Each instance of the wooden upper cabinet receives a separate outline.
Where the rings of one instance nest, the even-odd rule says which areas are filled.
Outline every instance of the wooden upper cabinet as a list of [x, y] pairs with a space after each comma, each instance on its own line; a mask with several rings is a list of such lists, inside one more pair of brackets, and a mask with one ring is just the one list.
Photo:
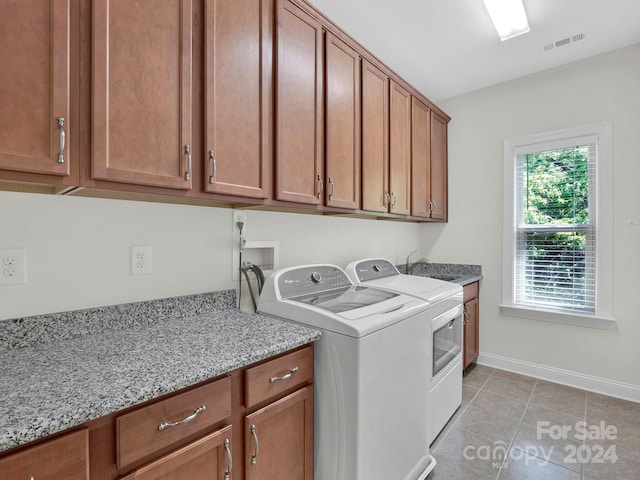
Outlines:
[[93, 106], [92, 113], [92, 178], [117, 182], [183, 189], [192, 188], [192, 102], [191, 84], [192, 66], [192, 0], [94, 0], [93, 4], [92, 91]]
[[411, 192], [411, 215], [421, 217], [429, 218], [431, 214], [430, 202], [431, 196], [431, 171], [430, 128], [431, 110], [424, 104], [414, 97], [412, 100], [412, 127]]
[[360, 69], [361, 58], [355, 50], [330, 33], [327, 33], [325, 55], [326, 83], [325, 87], [326, 103], [326, 119], [325, 142], [326, 147], [325, 204], [329, 206], [356, 209], [360, 208], [361, 122]]
[[409, 92], [394, 82], [390, 80], [390, 189], [391, 199], [390, 212], [397, 214], [410, 214], [411, 151], [411, 96]]
[[431, 134], [430, 138], [431, 162], [431, 193], [432, 207], [431, 218], [447, 221], [448, 215], [448, 181], [447, 120], [442, 117], [435, 112], [431, 110]]
[[258, 198], [267, 198], [271, 187], [272, 141], [272, 67], [273, 5], [272, 0], [205, 0], [205, 72], [204, 87], [205, 103], [204, 128], [205, 190], [209, 192]]
[[362, 209], [377, 212], [387, 212], [389, 204], [388, 180], [389, 170], [389, 80], [386, 74], [364, 59], [362, 65]]
[[276, 199], [307, 204], [321, 204], [324, 185], [323, 158], [323, 37], [321, 24], [288, 0], [277, 0], [276, 61]]
[[3, 79], [0, 83], [0, 169], [63, 176], [70, 175], [69, 134], [71, 129], [76, 135], [79, 127], [69, 122], [70, 97], [70, 0], [9, 1], [3, 0], [0, 4], [0, 52]]

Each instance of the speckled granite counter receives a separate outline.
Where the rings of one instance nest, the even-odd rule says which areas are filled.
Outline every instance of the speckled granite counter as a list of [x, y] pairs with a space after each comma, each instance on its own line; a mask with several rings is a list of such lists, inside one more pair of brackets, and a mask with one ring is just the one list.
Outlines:
[[[417, 263], [410, 274], [421, 276], [435, 278], [448, 281], [462, 285], [466, 285], [482, 279], [482, 270], [480, 265], [460, 264], [430, 263]], [[406, 273], [406, 265], [398, 265], [397, 267], [401, 273]]]
[[[34, 318], [0, 321], [0, 341], [4, 351], [0, 351], [0, 452], [5, 450], [167, 394], [312, 342], [321, 336], [318, 331], [262, 315], [245, 314], [232, 307], [232, 297], [221, 300], [216, 294], [205, 294], [211, 297], [194, 296], [150, 302], [113, 307], [60, 314], [66, 321], [52, 319], [45, 315], [39, 319], [46, 327], [34, 336], [33, 329], [38, 323]], [[138, 313], [150, 309], [164, 314], [151, 319]], [[203, 303], [198, 314], [186, 307], [189, 301]], [[103, 313], [102, 324], [98, 326], [92, 320], [99, 320], [96, 310]], [[28, 326], [32, 333], [21, 331], [18, 325]], [[122, 316], [121, 320], [113, 317], [114, 308]], [[20, 339], [18, 344], [27, 346], [15, 348], [16, 338]], [[163, 302], [174, 302], [173, 307], [167, 307]]]

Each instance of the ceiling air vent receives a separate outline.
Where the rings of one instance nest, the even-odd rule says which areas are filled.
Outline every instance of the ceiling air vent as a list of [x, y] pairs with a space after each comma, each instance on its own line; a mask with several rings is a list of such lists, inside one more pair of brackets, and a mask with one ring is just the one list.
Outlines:
[[549, 42], [541, 46], [541, 50], [544, 52], [549, 52], [558, 48], [566, 46], [574, 43], [584, 39], [586, 34], [582, 33], [579, 33], [562, 38], [555, 41]]

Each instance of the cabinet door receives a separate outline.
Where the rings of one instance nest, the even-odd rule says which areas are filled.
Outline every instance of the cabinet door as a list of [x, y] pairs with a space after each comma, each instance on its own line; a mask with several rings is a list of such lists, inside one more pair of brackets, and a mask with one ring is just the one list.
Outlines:
[[245, 417], [245, 480], [271, 480], [276, 479], [299, 480], [313, 480], [313, 386], [310, 385]]
[[411, 143], [412, 147], [411, 168], [411, 215], [428, 218], [430, 217], [431, 173], [430, 166], [431, 162], [430, 157], [430, 109], [421, 102], [415, 98], [412, 98], [412, 132]]
[[183, 189], [192, 188], [191, 156], [193, 152], [191, 137], [191, 75], [192, 9], [191, 0], [93, 0], [93, 115], [92, 136], [93, 143], [92, 178], [118, 182]]
[[205, 77], [204, 81], [205, 103], [205, 190], [209, 192], [259, 198], [268, 198], [269, 194], [271, 164], [272, 64], [272, 0], [206, 0], [205, 5]]
[[70, 128], [77, 133], [77, 127], [69, 124], [69, 66], [70, 13], [68, 0], [11, 1], [3, 0], [0, 4], [0, 52], [3, 79], [0, 83], [0, 169], [65, 176], [69, 176], [69, 161], [68, 136]]
[[4, 457], [0, 461], [0, 475], [3, 480], [25, 480], [31, 478], [38, 480], [88, 480], [89, 476], [88, 436], [88, 430], [84, 429], [45, 442]]
[[478, 298], [474, 298], [464, 304], [464, 324], [463, 341], [464, 345], [463, 360], [463, 368], [465, 368], [478, 357], [479, 351], [479, 327], [478, 304]]
[[362, 209], [379, 212], [387, 212], [389, 204], [388, 182], [389, 170], [389, 79], [383, 72], [364, 59], [362, 65]]
[[391, 213], [402, 214], [410, 214], [410, 209], [411, 141], [411, 94], [391, 80], [390, 85], [390, 179], [391, 201]]
[[148, 464], [121, 478], [121, 480], [224, 480], [229, 478], [229, 470], [232, 466], [231, 447], [231, 425], [213, 433], [191, 443]]
[[448, 208], [447, 188], [448, 182], [448, 171], [447, 164], [448, 160], [447, 147], [447, 121], [432, 110], [431, 115], [431, 188], [432, 211], [431, 218], [442, 220], [447, 220]]
[[309, 204], [320, 204], [323, 190], [323, 101], [322, 97], [323, 59], [322, 27], [318, 22], [288, 0], [278, 0], [277, 14], [276, 83], [276, 199]]
[[360, 207], [360, 165], [361, 161], [360, 148], [361, 103], [360, 90], [360, 56], [356, 51], [328, 32], [326, 38], [326, 133], [326, 175], [325, 204], [329, 206], [356, 209]]

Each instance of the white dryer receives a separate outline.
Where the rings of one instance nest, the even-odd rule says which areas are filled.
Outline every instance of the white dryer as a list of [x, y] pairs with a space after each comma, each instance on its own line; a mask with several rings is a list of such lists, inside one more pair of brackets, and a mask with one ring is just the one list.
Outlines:
[[385, 259], [366, 259], [350, 263], [345, 269], [351, 280], [356, 284], [364, 285], [413, 296], [430, 303], [430, 321], [423, 326], [429, 332], [430, 353], [424, 361], [429, 365], [427, 411], [429, 444], [433, 441], [460, 405], [462, 400], [462, 338], [463, 316], [463, 290], [461, 285], [425, 277], [401, 274], [393, 264]]
[[428, 368], [423, 360], [429, 349], [429, 335], [423, 325], [430, 320], [427, 302], [411, 297], [370, 287], [354, 286], [342, 269], [332, 265], [310, 265], [284, 269], [274, 273], [267, 278], [259, 300], [258, 311], [318, 329], [323, 333], [314, 348], [315, 373], [314, 386], [314, 422], [315, 480], [424, 480], [435, 466], [435, 459], [430, 456], [424, 405], [426, 401]]

